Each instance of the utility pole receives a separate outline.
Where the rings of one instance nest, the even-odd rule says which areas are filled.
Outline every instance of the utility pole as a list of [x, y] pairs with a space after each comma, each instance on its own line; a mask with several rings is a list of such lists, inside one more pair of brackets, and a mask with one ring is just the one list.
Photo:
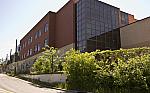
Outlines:
[[16, 41], [16, 46], [15, 51], [17, 54], [17, 38]]
[[8, 60], [8, 54], [6, 54], [6, 63]]
[[2, 61], [3, 63], [3, 59], [2, 57]]
[[52, 55], [52, 65], [51, 63], [52, 72], [53, 74], [53, 53]]
[[10, 51], [10, 63], [12, 63], [12, 58], [11, 54], [12, 52], [12, 48]]
[[19, 61], [18, 60], [18, 56], [17, 49], [17, 40], [16, 38], [16, 43], [15, 54], [15, 62]]

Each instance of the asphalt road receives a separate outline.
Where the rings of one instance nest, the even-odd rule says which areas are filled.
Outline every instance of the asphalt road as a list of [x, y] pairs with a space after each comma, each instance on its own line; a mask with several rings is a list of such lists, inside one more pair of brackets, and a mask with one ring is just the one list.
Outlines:
[[36, 86], [33, 84], [27, 81], [22, 80], [17, 78], [11, 77], [4, 74], [0, 74], [0, 93], [66, 93], [60, 90], [51, 89], [47, 88], [41, 88], [37, 86]]

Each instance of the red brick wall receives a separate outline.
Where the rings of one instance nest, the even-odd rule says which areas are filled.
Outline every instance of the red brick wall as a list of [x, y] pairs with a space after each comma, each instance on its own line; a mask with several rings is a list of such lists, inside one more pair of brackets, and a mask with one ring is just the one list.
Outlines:
[[[35, 45], [40, 44], [43, 48], [44, 46], [44, 41], [47, 37], [49, 41], [49, 45], [50, 47], [52, 46], [58, 48], [65, 47], [63, 46], [71, 44], [75, 42], [75, 24], [74, 20], [75, 22], [74, 14], [75, 16], [74, 7], [74, 0], [71, 0], [66, 4], [56, 13], [50, 12], [45, 15], [28, 33], [21, 39], [20, 43], [21, 47], [26, 41], [27, 44], [29, 37], [32, 37], [33, 40], [31, 44], [27, 45], [25, 48], [21, 48], [20, 55], [21, 60], [25, 59], [34, 55], [42, 51], [36, 52], [34, 52], [35, 48]], [[22, 59], [22, 55], [26, 54], [27, 55], [27, 53], [29, 49], [32, 49], [32, 55], [27, 57], [27, 56], [26, 57]], [[36, 39], [35, 38], [35, 33], [40, 30], [41, 28], [42, 30], [42, 35]], [[46, 23], [50, 24], [49, 25], [49, 31], [45, 32], [43, 31]]]
[[128, 15], [129, 23], [129, 24], [135, 22], [137, 20], [133, 17], [135, 16], [130, 14]]
[[49, 14], [49, 32], [50, 30], [49, 35], [49, 46], [51, 47], [55, 47], [55, 34], [56, 20], [56, 14], [50, 13]]
[[60, 48], [66, 45], [74, 43], [75, 39], [73, 38], [75, 38], [74, 29], [74, 2], [71, 0], [64, 6], [64, 7], [57, 12], [56, 19], [56, 26], [55, 39], [56, 43], [55, 44], [57, 48]]
[[76, 3], [80, 0], [69, 0], [72, 1], [75, 3]]
[[[44, 48], [44, 41], [47, 37], [49, 40], [49, 44], [50, 46], [54, 46], [54, 32], [55, 28], [54, 30], [55, 26], [54, 27], [55, 19], [55, 13], [50, 12], [44, 16], [29, 32], [21, 39], [20, 44], [21, 46], [20, 57], [22, 61], [22, 55], [26, 54], [26, 58], [30, 57], [31, 56], [27, 56], [27, 53], [29, 49], [32, 49], [32, 55], [39, 53], [40, 52], [34, 52], [35, 48], [35, 45], [40, 44], [42, 48], [43, 46]], [[41, 28], [42, 32], [41, 36], [35, 39], [35, 33], [40, 30]], [[49, 25], [49, 31], [45, 32], [44, 33], [44, 28], [46, 23], [50, 24]], [[32, 37], [32, 43], [28, 44], [27, 45], [29, 37]], [[26, 47], [24, 48], [22, 47], [25, 42], [26, 42]]]

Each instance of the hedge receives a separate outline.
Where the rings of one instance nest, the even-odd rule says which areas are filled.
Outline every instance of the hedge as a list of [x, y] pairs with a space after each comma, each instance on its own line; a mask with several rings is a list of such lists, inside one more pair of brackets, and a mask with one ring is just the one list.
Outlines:
[[[110, 88], [112, 92], [114, 88], [115, 89], [136, 90], [148, 91], [150, 87], [150, 48], [146, 47], [142, 48], [125, 49], [115, 50], [110, 50], [102, 51], [98, 50], [94, 52], [88, 53], [82, 53], [78, 51], [72, 50], [66, 53], [65, 62], [64, 66], [66, 71], [68, 75], [67, 86], [68, 84], [68, 89], [74, 89], [78, 90], [95, 92], [99, 92], [106, 88]], [[129, 92], [130, 91], [126, 92], [129, 93]]]

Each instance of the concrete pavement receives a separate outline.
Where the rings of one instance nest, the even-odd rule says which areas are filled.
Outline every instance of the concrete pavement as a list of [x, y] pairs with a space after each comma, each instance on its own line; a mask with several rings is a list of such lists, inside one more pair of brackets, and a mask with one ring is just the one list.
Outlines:
[[64, 91], [52, 89], [46, 88], [41, 88], [37, 86], [36, 86], [33, 84], [27, 81], [22, 80], [17, 78], [8, 76], [4, 74], [0, 74], [0, 93], [65, 93]]
[[13, 92], [5, 90], [5, 89], [0, 88], [0, 93], [13, 93]]

